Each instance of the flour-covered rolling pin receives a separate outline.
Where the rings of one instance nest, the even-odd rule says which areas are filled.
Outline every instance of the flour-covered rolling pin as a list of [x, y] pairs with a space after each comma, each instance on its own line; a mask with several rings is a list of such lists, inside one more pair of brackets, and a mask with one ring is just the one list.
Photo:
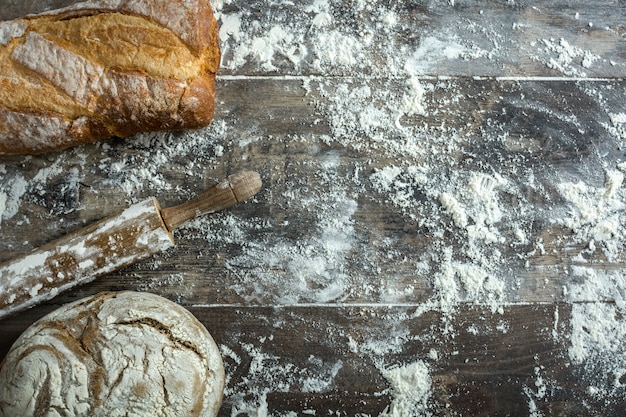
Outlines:
[[245, 172], [233, 175], [185, 203], [161, 210], [155, 197], [133, 205], [118, 215], [107, 218], [50, 243], [19, 258], [0, 265], [0, 319], [18, 312], [50, 299], [59, 293], [72, 287], [92, 281], [96, 278], [137, 262], [174, 245], [172, 231], [197, 215], [215, 212], [232, 206], [255, 195], [261, 188], [260, 175], [254, 172]]

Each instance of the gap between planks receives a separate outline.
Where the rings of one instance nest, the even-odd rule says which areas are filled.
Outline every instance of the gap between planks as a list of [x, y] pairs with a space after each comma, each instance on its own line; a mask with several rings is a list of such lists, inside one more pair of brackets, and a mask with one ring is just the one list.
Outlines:
[[[436, 311], [436, 308], [432, 308], [430, 303], [426, 302], [424, 303], [302, 303], [280, 304], [246, 304], [228, 303], [224, 304], [216, 303], [202, 303], [186, 305], [185, 308], [226, 308], [249, 309], [263, 309], [267, 308], [286, 309], [293, 309], [300, 308], [304, 309], [317, 308], [331, 308], [335, 309], [360, 308], [425, 308], [424, 312], [429, 311]], [[509, 308], [533, 306], [539, 307], [546, 306], [573, 305], [598, 304], [615, 304], [615, 300], [590, 300], [588, 301], [571, 301], [573, 302], [559, 301], [551, 302], [547, 301], [502, 303], [499, 307], [505, 308]], [[492, 309], [493, 305], [488, 303], [460, 302], [451, 307], [471, 307]]]
[[437, 76], [423, 75], [413, 76], [409, 75], [401, 76], [352, 75], [238, 75], [218, 74], [216, 79], [226, 81], [238, 81], [242, 80], [246, 81], [263, 80], [290, 81], [322, 80], [335, 79], [351, 79], [374, 80], [402, 80], [410, 78], [415, 78], [419, 80], [430, 81], [463, 80], [488, 81], [505, 81], [528, 82], [621, 82], [626, 81], [626, 77], [574, 77], [552, 76], [447, 76]]

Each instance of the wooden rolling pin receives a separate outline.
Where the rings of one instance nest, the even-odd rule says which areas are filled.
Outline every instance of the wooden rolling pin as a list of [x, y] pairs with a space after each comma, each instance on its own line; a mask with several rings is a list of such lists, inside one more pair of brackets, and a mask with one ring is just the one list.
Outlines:
[[54, 297], [61, 292], [78, 285], [93, 281], [98, 277], [132, 264], [171, 247], [174, 243], [172, 231], [187, 221], [201, 214], [211, 213], [230, 207], [255, 195], [261, 188], [260, 175], [254, 172], [245, 172], [233, 175], [185, 203], [174, 207], [160, 209], [158, 201], [153, 197], [125, 209], [121, 214], [104, 219], [50, 243], [19, 258], [0, 265], [0, 319], [31, 307]]

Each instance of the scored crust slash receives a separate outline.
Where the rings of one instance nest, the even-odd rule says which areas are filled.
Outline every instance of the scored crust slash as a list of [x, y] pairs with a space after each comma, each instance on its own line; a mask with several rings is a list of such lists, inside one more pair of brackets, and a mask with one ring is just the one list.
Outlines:
[[119, 292], [104, 292], [62, 306], [32, 324], [15, 342], [0, 365], [0, 415], [8, 417], [62, 416], [67, 417], [87, 416], [92, 417], [129, 416], [144, 417], [213, 417], [217, 415], [222, 401], [225, 382], [225, 371], [219, 348], [205, 326], [185, 308], [161, 296], [144, 292], [123, 291]]
[[214, 115], [215, 77], [220, 61], [220, 53], [217, 24], [208, 0], [91, 0], [48, 12], [0, 23], [0, 154], [32, 154], [57, 150], [114, 136], [126, 137], [139, 132], [199, 128], [209, 124]]
[[18, 312], [55, 297], [59, 293], [72, 287], [92, 281], [98, 277], [132, 264], [174, 246], [172, 231], [198, 215], [211, 213], [228, 208], [253, 196], [261, 189], [262, 183], [258, 173], [248, 171], [233, 175], [190, 200], [177, 206], [161, 209], [156, 199], [152, 198], [131, 206], [120, 214], [102, 220], [33, 251], [19, 258], [0, 265], [0, 319]]

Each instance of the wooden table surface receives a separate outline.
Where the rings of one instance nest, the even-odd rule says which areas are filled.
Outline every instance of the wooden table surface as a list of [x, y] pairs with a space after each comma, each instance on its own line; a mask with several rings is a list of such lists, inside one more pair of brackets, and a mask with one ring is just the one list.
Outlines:
[[[626, 415], [626, 193], [623, 182], [626, 165], [626, 7], [622, 1], [350, 1], [213, 1], [220, 26], [223, 57], [217, 84], [216, 116], [211, 126], [200, 131], [146, 134], [39, 156], [0, 157], [0, 261], [5, 261], [152, 195], [164, 206], [177, 204], [228, 175], [243, 170], [258, 170], [265, 184], [258, 196], [225, 212], [194, 220], [175, 233], [177, 247], [0, 323], [0, 358], [28, 325], [60, 305], [105, 290], [151, 291], [184, 305], [205, 324], [222, 350], [228, 382], [220, 416], [341, 416], [484, 415], [539, 416]], [[7, 19], [72, 2], [1, 0], [0, 18]]]

